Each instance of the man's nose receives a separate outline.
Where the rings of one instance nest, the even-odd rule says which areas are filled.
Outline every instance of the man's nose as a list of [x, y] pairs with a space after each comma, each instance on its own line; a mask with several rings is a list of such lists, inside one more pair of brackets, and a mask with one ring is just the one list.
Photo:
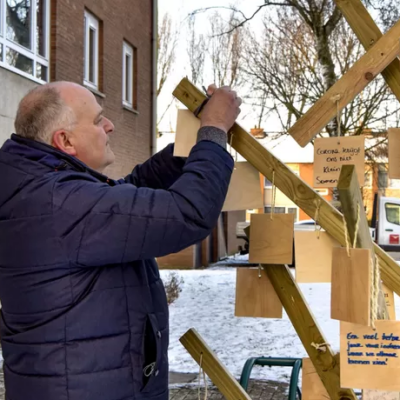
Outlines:
[[104, 127], [107, 134], [110, 134], [114, 132], [115, 127], [113, 123], [107, 118], [105, 118], [105, 125]]

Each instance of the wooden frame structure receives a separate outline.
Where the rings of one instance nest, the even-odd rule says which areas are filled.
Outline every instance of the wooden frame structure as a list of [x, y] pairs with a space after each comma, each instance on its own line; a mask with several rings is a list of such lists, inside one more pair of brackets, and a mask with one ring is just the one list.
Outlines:
[[[383, 35], [360, 0], [334, 0], [365, 48], [367, 52], [289, 131], [302, 147], [307, 144], [336, 115], [336, 105], [331, 98], [339, 96], [339, 108], [343, 108], [374, 79], [380, 72], [400, 102], [400, 63], [397, 57], [400, 53], [400, 20], [387, 34]], [[344, 232], [343, 215], [265, 148], [236, 123], [230, 131], [230, 142], [235, 150], [239, 153], [263, 175], [272, 182], [273, 173], [276, 187], [313, 219], [318, 208], [318, 224], [342, 245], [346, 245]], [[264, 265], [264, 271], [268, 276], [329, 395], [332, 400], [357, 399], [353, 390], [340, 388], [339, 354], [334, 354], [328, 345], [323, 349], [316, 349], [313, 344], [327, 343], [298, 286], [287, 267], [283, 265]], [[356, 241], [357, 247], [368, 248], [378, 256], [383, 283], [391, 290], [400, 295], [400, 268], [395, 261], [371, 240], [365, 216], [363, 213]], [[342, 168], [338, 188], [351, 239], [353, 241], [356, 216], [355, 204], [362, 204], [360, 191], [354, 171], [350, 165]], [[184, 78], [172, 94], [192, 112], [205, 100], [205, 94]], [[180, 340], [198, 362], [199, 352], [204, 352], [201, 340], [190, 331]], [[232, 379], [221, 369], [212, 379], [218, 387], [221, 382], [225, 385]], [[388, 319], [387, 311], [381, 289], [379, 300], [379, 319]], [[209, 374], [209, 366], [204, 364], [204, 370]], [[229, 400], [239, 398], [225, 394]], [[230, 385], [236, 385], [234, 378]]]

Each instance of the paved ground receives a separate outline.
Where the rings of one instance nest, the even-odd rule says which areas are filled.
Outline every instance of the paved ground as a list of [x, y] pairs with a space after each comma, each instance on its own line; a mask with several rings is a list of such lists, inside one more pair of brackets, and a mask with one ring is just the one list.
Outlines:
[[[173, 373], [170, 373], [170, 400], [198, 400], [198, 374], [189, 374]], [[282, 382], [268, 381], [260, 381], [250, 380], [248, 392], [252, 400], [288, 400], [288, 385]], [[210, 400], [221, 400], [225, 399], [215, 386], [210, 386], [208, 389], [208, 394], [207, 398]], [[200, 400], [204, 399], [204, 386], [202, 383], [201, 389]]]

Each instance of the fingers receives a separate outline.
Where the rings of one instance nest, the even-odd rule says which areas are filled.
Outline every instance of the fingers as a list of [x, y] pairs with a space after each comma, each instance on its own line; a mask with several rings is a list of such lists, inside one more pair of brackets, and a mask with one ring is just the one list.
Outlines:
[[217, 90], [217, 86], [214, 84], [212, 84], [208, 86], [207, 90], [207, 94], [210, 96], [212, 96], [215, 91]]

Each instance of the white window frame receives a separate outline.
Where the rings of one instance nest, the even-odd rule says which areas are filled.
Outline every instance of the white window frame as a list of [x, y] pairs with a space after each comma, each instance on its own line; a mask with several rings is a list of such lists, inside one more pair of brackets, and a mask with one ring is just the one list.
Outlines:
[[[84, 84], [96, 90], [99, 90], [99, 20], [94, 15], [89, 12], [85, 10], [85, 22], [84, 55]], [[90, 39], [90, 30], [93, 30], [95, 32], [94, 39], [94, 70], [93, 72], [94, 82], [89, 81], [90, 71], [90, 61], [89, 53], [90, 49], [89, 45]]]
[[[0, 0], [0, 46], [2, 46], [2, 55], [0, 58], [0, 67], [7, 69], [15, 73], [23, 76], [29, 79], [42, 84], [49, 81], [50, 71], [50, 65], [49, 61], [50, 53], [50, 17], [51, 13], [50, 6], [50, 0], [44, 0], [44, 7], [45, 5], [44, 16], [45, 24], [44, 28], [45, 48], [45, 55], [41, 56], [37, 51], [36, 45], [37, 37], [36, 33], [37, 21], [37, 5], [35, 0], [31, 0], [32, 13], [31, 14], [31, 49], [26, 48], [15, 42], [6, 38], [6, 0]], [[33, 68], [32, 75], [10, 65], [6, 62], [6, 56], [7, 48], [11, 49], [28, 58], [33, 61]], [[47, 70], [46, 81], [36, 77], [37, 64], [44, 66]]]
[[[123, 68], [122, 91], [122, 99], [123, 105], [133, 109], [134, 91], [134, 83], [133, 79], [134, 75], [134, 48], [125, 41], [123, 43]], [[128, 82], [126, 82], [127, 71], [126, 70], [127, 66], [126, 61], [126, 56], [129, 56], [130, 60], [128, 67]], [[126, 93], [126, 88], [128, 85], [128, 93]]]

